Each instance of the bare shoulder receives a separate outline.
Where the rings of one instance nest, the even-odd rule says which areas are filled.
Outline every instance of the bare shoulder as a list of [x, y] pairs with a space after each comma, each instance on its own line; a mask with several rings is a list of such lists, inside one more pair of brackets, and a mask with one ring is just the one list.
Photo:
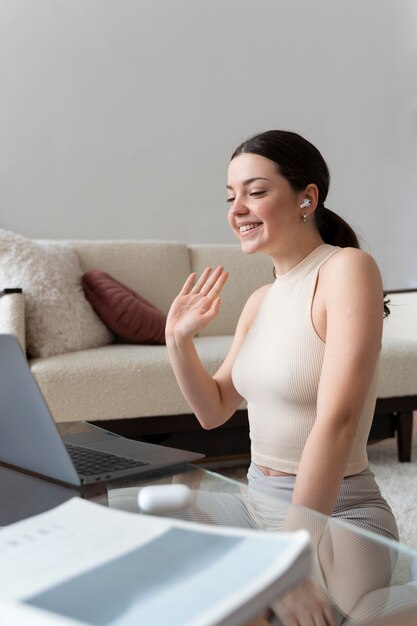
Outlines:
[[348, 314], [352, 316], [356, 312], [363, 320], [366, 316], [365, 312], [369, 313], [371, 318], [381, 317], [382, 323], [383, 303], [383, 289], [381, 275], [377, 264], [371, 255], [361, 250], [353, 248], [343, 248], [332, 255], [323, 265], [320, 271], [319, 288], [322, 302], [329, 315], [332, 311], [336, 316]]
[[380, 272], [377, 264], [372, 256], [362, 250], [355, 248], [348, 247], [341, 249], [333, 254], [323, 265], [320, 271], [321, 279], [332, 285], [340, 285], [340, 283], [347, 285], [354, 283], [358, 284], [372, 282], [373, 284], [381, 282]]

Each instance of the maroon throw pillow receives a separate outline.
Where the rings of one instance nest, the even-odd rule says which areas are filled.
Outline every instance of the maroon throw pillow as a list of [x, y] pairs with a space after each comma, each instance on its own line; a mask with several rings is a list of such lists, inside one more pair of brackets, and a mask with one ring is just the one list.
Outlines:
[[81, 281], [86, 298], [101, 319], [115, 335], [131, 343], [158, 344], [165, 344], [165, 331], [166, 317], [162, 312], [141, 296], [103, 271], [97, 270], [90, 270], [83, 275]]

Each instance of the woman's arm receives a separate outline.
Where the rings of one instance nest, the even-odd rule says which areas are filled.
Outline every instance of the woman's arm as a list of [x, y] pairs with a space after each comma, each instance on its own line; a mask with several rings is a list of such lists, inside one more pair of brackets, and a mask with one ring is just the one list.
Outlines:
[[208, 267], [194, 285], [195, 274], [190, 275], [180, 293], [174, 301], [168, 314], [166, 328], [166, 341], [169, 355], [174, 372], [182, 392], [200, 423], [206, 429], [215, 428], [228, 420], [241, 404], [242, 398], [234, 387], [231, 375], [234, 359], [249, 327], [257, 312], [265, 288], [261, 288], [250, 297], [241, 314], [230, 350], [219, 370], [212, 377], [203, 367], [193, 343], [193, 337], [218, 315], [220, 308], [220, 293], [228, 277], [222, 266], [212, 272]]
[[317, 399], [317, 417], [302, 454], [292, 500], [293, 504], [301, 505], [331, 515], [338, 495], [358, 422], [374, 373], [381, 345], [383, 313], [383, 294], [381, 277], [377, 266], [370, 256], [359, 250], [347, 248], [335, 254], [324, 266], [320, 274], [318, 290], [323, 298], [326, 315], [325, 351]]

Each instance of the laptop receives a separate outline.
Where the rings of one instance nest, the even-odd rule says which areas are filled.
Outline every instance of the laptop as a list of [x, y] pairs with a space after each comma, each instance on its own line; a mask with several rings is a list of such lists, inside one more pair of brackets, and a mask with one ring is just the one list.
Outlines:
[[131, 440], [98, 427], [91, 426], [90, 431], [61, 436], [39, 387], [32, 374], [26, 358], [16, 338], [9, 334], [0, 334], [0, 462], [45, 477], [76, 487], [98, 483], [105, 483], [125, 477], [135, 476], [202, 459], [203, 454]]

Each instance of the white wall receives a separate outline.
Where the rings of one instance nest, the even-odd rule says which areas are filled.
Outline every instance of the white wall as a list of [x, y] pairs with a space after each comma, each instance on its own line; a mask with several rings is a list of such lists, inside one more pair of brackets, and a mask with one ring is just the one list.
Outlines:
[[255, 132], [275, 127], [297, 131], [319, 146], [332, 172], [332, 187], [327, 205], [350, 221], [381, 265], [386, 288], [417, 286], [416, 213], [417, 133], [417, 1], [407, 0], [0, 0], [0, 226], [34, 237], [174, 239], [190, 242], [233, 242], [226, 223], [225, 180], [227, 162], [235, 145]]

